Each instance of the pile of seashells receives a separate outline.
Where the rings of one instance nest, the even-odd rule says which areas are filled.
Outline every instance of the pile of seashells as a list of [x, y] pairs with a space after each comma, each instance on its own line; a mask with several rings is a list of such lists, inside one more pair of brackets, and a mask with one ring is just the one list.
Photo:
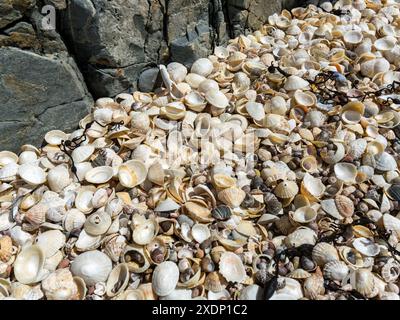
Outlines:
[[400, 5], [392, 0], [340, 0], [333, 5], [327, 1], [320, 9], [312, 5], [272, 15], [261, 30], [232, 39], [226, 47], [216, 47], [213, 55], [198, 60], [188, 69], [177, 62], [160, 67], [160, 88], [151, 93], [136, 92], [97, 100], [93, 112], [80, 121], [80, 129], [68, 134], [57, 130], [48, 132], [40, 149], [30, 145], [22, 146], [19, 155], [4, 150], [0, 154], [0, 299], [118, 299], [122, 300], [159, 299], [276, 299], [364, 299], [399, 300], [400, 250], [400, 173], [399, 169], [400, 77]]

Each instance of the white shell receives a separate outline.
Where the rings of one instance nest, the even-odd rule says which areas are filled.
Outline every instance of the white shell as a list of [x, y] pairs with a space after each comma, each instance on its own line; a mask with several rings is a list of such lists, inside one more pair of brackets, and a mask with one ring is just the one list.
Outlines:
[[170, 261], [165, 261], [155, 267], [152, 278], [152, 286], [155, 293], [159, 296], [166, 296], [172, 293], [176, 287], [179, 279], [179, 271], [178, 266], [174, 263]]
[[239, 256], [232, 252], [223, 252], [220, 258], [219, 265], [219, 271], [221, 274], [227, 281], [238, 282], [240, 283], [244, 281], [246, 277], [246, 272], [242, 261]]
[[372, 257], [378, 255], [380, 251], [380, 248], [378, 244], [376, 244], [371, 240], [366, 238], [360, 237], [356, 239], [355, 239], [352, 244], [355, 249], [363, 255], [365, 256]]
[[90, 145], [83, 145], [85, 146], [80, 146], [72, 151], [72, 155], [71, 153], [72, 158], [76, 164], [79, 163], [84, 162], [89, 159], [92, 154], [93, 154], [95, 150], [94, 146]]
[[249, 115], [256, 121], [260, 121], [264, 119], [265, 115], [264, 107], [261, 103], [255, 102], [248, 102], [246, 105], [246, 109]]
[[60, 249], [65, 245], [66, 240], [66, 236], [59, 230], [50, 230], [45, 232], [44, 232], [39, 235], [36, 240], [37, 245], [42, 249], [45, 254], [46, 258], [48, 258], [52, 256]]
[[16, 278], [20, 283], [27, 284], [32, 284], [37, 282], [41, 280], [45, 259], [45, 255], [43, 251], [39, 246], [34, 245], [25, 248], [19, 253], [14, 263], [14, 274]]
[[51, 190], [55, 192], [60, 192], [72, 182], [72, 180], [70, 176], [69, 171], [66, 166], [62, 165], [60, 165], [51, 169], [48, 173], [47, 180], [48, 180], [48, 184]]
[[109, 257], [105, 254], [99, 251], [96, 250], [85, 252], [79, 255], [72, 261], [71, 266], [71, 271], [73, 275], [81, 277], [85, 282], [88, 286], [92, 286], [99, 282], [105, 282], [107, 279], [112, 269], [112, 263]]
[[108, 182], [113, 177], [114, 173], [113, 168], [108, 166], [101, 166], [92, 169], [85, 173], [85, 180], [90, 183], [97, 184], [102, 184]]
[[18, 169], [18, 173], [21, 178], [26, 182], [29, 184], [34, 185], [38, 185], [42, 184], [47, 181], [46, 180], [46, 174], [43, 169], [37, 166], [36, 166], [29, 163], [21, 165]]
[[207, 225], [201, 224], [195, 224], [192, 228], [191, 232], [193, 239], [197, 241], [199, 243], [201, 243], [210, 237], [211, 235], [210, 231]]
[[200, 58], [194, 62], [191, 68], [191, 73], [193, 73], [206, 77], [212, 73], [213, 69], [213, 65], [211, 61], [209, 59], [205, 58]]

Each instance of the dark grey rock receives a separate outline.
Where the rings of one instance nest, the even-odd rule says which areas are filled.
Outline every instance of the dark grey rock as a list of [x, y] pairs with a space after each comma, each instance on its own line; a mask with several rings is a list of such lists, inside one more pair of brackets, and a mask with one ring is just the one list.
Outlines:
[[92, 104], [92, 100], [82, 80], [75, 64], [72, 59], [65, 54], [57, 56], [43, 56], [16, 48], [10, 47], [2, 47], [0, 53], [0, 150], [10, 150], [17, 151], [20, 146], [25, 143], [40, 145], [45, 133], [52, 129], [57, 129], [69, 131], [77, 127], [79, 120], [89, 112]]
[[150, 68], [145, 70], [140, 74], [138, 82], [138, 89], [141, 91], [145, 92], [149, 92], [153, 90], [155, 86], [156, 81], [159, 74], [159, 69], [157, 68]]

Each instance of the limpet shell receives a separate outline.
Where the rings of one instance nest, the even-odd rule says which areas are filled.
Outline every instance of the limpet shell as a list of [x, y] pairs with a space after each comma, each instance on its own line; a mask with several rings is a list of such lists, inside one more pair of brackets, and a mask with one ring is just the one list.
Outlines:
[[97, 212], [99, 213], [94, 213], [89, 216], [86, 220], [84, 224], [84, 229], [89, 235], [94, 236], [105, 234], [111, 225], [112, 220], [111, 219], [110, 215], [104, 212]]

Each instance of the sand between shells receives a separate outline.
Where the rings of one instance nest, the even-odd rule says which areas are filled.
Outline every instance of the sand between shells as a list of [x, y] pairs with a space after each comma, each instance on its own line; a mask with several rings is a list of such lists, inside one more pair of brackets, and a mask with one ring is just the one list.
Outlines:
[[177, 62], [159, 66], [162, 86], [151, 93], [136, 92], [97, 100], [93, 112], [78, 123], [80, 128], [70, 134], [56, 130], [46, 133], [42, 148], [24, 144], [18, 154], [0, 151], [0, 299], [119, 299], [123, 300], [144, 299], [293, 299], [364, 299], [399, 300], [400, 251], [400, 227], [399, 122], [400, 5], [393, 1], [341, 1], [333, 5], [327, 2], [320, 8], [313, 6], [275, 13], [261, 30], [229, 41], [228, 47], [216, 47], [212, 56], [198, 60], [188, 69]]

